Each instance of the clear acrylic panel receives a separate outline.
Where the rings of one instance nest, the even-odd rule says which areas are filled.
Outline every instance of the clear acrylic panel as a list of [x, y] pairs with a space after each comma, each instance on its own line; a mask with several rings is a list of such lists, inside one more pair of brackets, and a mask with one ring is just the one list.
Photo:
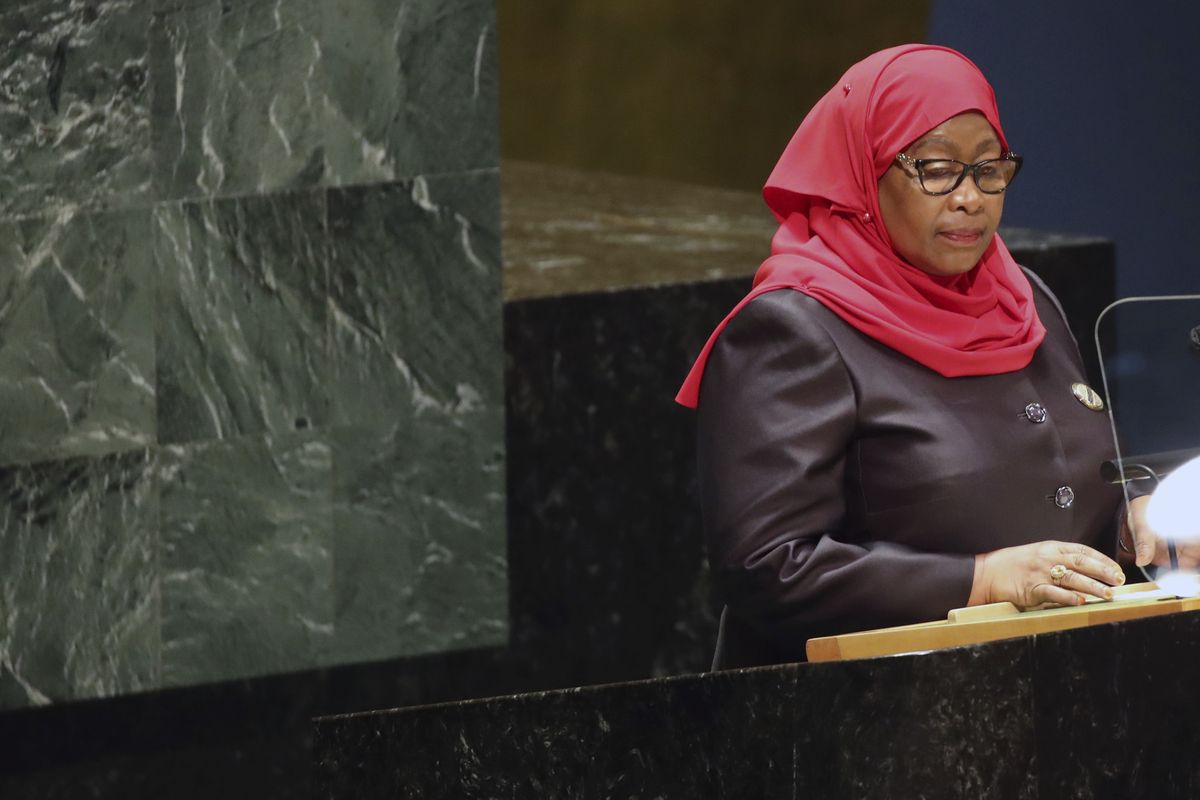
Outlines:
[[[1110, 306], [1100, 315], [1096, 325], [1096, 340], [1118, 459], [1104, 466], [1105, 478], [1123, 483], [1127, 502], [1138, 495], [1155, 494], [1150, 507], [1162, 520], [1163, 509], [1171, 502], [1180, 521], [1165, 525], [1180, 542], [1200, 535], [1200, 484], [1191, 479], [1200, 466], [1200, 404], [1200, 295], [1124, 299]], [[1186, 479], [1192, 480], [1190, 492], [1177, 487]], [[1147, 570], [1151, 577], [1160, 577], [1157, 570]]]

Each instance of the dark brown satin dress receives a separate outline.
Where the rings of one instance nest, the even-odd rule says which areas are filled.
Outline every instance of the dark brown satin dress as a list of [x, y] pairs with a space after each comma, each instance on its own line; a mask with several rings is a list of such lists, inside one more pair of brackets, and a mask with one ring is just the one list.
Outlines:
[[1087, 409], [1072, 393], [1072, 383], [1087, 381], [1075, 342], [1055, 299], [1037, 278], [1029, 275], [1047, 336], [1026, 369], [998, 375], [946, 378], [855, 330], [816, 300], [787, 288], [757, 297], [733, 319], [717, 341], [704, 373], [697, 418], [701, 501], [709, 559], [727, 606], [715, 668], [804, 660], [804, 642], [813, 637], [938, 619], [968, 602], [976, 553], [1048, 539], [1085, 543], [1112, 556], [1121, 491], [1101, 481], [1098, 466], [1114, 454], [1107, 414]]

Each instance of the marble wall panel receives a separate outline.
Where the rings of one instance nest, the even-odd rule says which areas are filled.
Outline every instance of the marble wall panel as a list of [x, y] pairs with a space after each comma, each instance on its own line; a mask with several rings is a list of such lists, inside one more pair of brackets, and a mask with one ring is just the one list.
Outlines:
[[319, 185], [345, 185], [498, 165], [493, 6], [488, 0], [359, 0], [334, 4], [317, 0], [281, 0], [238, 4], [168, 2], [155, 18], [150, 67], [157, 85], [152, 116], [156, 190], [161, 199], [233, 195]]
[[331, 461], [328, 445], [309, 432], [276, 437], [248, 437], [232, 441], [167, 447], [160, 454], [162, 565], [162, 683], [168, 687], [312, 667], [332, 632]]
[[155, 533], [157, 509], [146, 449], [102, 458], [80, 458], [0, 470], [0, 572], [0, 708], [42, 704], [142, 690], [157, 685], [159, 676], [159, 587]]
[[467, 418], [502, 404], [502, 374], [499, 225], [499, 191], [495, 169], [468, 174], [423, 178], [389, 185], [330, 191], [329, 199], [330, 269], [330, 312], [333, 382], [330, 417], [335, 425], [399, 426], [416, 417]]
[[0, 12], [0, 294], [0, 487], [11, 499], [0, 515], [0, 708], [112, 695], [503, 642], [507, 637], [500, 264], [494, 8], [491, 0], [10, 0]]
[[328, 660], [341, 662], [497, 643], [507, 635], [507, 584], [505, 575], [503, 417], [497, 177], [494, 170], [464, 175], [415, 180], [392, 185], [332, 191], [329, 200], [333, 433], [335, 485], [336, 642]]
[[150, 96], [148, 65], [150, 5], [142, 0], [100, 0], [86, 3], [69, 0], [28, 0], [5, 4], [0, 16], [0, 127], [0, 215], [37, 213], [67, 204], [81, 204], [88, 207], [145, 205], [150, 199], [151, 158], [150, 139]]
[[326, 346], [325, 194], [317, 191], [192, 203], [160, 204], [154, 211], [155, 252], [158, 269], [157, 320], [158, 440], [169, 443], [269, 432], [274, 434], [323, 426], [327, 417], [328, 372]]
[[334, 588], [336, 599], [335, 634], [324, 663], [347, 663], [506, 643], [508, 631], [508, 603], [504, 529], [503, 454], [499, 413], [492, 409], [463, 425], [424, 417], [389, 434], [366, 428], [338, 429], [334, 434], [335, 501], [334, 524]]
[[340, 185], [374, 180], [383, 175], [393, 178], [499, 166], [497, 100], [495, 3], [491, 0], [360, 0], [352, 3], [323, 3], [322, 76], [327, 171], [329, 182]]
[[315, 185], [323, 179], [324, 163], [319, 107], [314, 78], [320, 58], [318, 2], [314, 0], [282, 0], [272, 3], [260, 2], [229, 4], [207, 2], [168, 7], [155, 17], [150, 66], [155, 82], [153, 144], [157, 195], [163, 199], [242, 194]]
[[8, 464], [145, 447], [154, 441], [153, 261], [149, 240], [149, 212], [142, 210], [86, 215], [67, 209], [50, 216], [0, 224], [0, 463]]

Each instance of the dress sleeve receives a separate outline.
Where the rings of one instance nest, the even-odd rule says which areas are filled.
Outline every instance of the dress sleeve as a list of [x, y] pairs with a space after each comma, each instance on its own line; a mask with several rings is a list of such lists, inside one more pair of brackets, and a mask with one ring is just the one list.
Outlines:
[[732, 319], [713, 348], [703, 377], [698, 408], [698, 456], [702, 514], [710, 563], [731, 612], [772, 643], [790, 652], [801, 652], [808, 637], [938, 619], [968, 601], [975, 563], [972, 555], [921, 552], [893, 543], [867, 540], [846, 533], [846, 461], [853, 448], [857, 427], [854, 385], [836, 345], [822, 324], [785, 289], [757, 297]]

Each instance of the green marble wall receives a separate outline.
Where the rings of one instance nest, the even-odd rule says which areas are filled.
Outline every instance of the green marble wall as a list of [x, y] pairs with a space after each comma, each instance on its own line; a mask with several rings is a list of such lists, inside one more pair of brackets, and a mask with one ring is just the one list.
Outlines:
[[0, 708], [12, 708], [499, 643], [507, 637], [499, 210], [494, 9], [490, 0], [97, 0], [8, 0], [0, 13], [0, 325]]

